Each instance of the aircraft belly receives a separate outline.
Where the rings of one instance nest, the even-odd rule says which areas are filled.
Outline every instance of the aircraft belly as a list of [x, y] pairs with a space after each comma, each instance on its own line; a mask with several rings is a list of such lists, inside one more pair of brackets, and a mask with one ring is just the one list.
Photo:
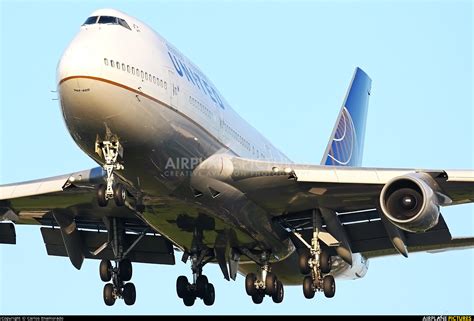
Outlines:
[[177, 109], [148, 95], [144, 96], [135, 93], [132, 88], [128, 89], [106, 81], [87, 78], [68, 79], [60, 84], [61, 105], [66, 123], [73, 138], [80, 147], [99, 164], [103, 164], [103, 160], [95, 150], [95, 141], [118, 138], [124, 150], [122, 161], [125, 170], [118, 171], [117, 175], [135, 189], [143, 193], [146, 209], [142, 218], [158, 231], [182, 247], [191, 248], [192, 229], [196, 226], [203, 229], [205, 244], [213, 248], [217, 240], [225, 240], [227, 249], [234, 247], [271, 250], [277, 260], [281, 260], [294, 251], [293, 245], [285, 234], [278, 230], [267, 213], [250, 201], [239, 191], [231, 191], [225, 186], [218, 186], [221, 195], [217, 197], [211, 196], [208, 187], [202, 190], [204, 196], [196, 198], [190, 184], [192, 170], [202, 161], [225, 147], [205, 129]]

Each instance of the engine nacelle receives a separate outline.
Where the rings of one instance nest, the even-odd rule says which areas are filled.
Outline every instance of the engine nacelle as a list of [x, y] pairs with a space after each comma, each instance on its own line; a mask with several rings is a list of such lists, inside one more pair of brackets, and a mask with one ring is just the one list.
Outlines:
[[388, 182], [381, 191], [380, 198], [380, 203], [383, 214], [389, 219], [391, 223], [404, 230], [411, 232], [423, 232], [435, 226], [438, 222], [440, 212], [439, 207], [441, 204], [442, 193], [437, 193], [438, 186], [432, 177], [424, 173], [414, 173], [394, 178]]

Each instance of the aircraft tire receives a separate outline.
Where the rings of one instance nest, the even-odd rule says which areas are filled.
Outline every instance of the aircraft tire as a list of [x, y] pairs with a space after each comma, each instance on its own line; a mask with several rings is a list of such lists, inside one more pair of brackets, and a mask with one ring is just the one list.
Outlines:
[[110, 260], [102, 259], [99, 266], [99, 271], [100, 277], [103, 282], [109, 282], [111, 279], [112, 275], [111, 270], [112, 272], [112, 266]]
[[106, 186], [103, 184], [102, 184], [98, 186], [97, 191], [97, 197], [98, 205], [101, 207], [106, 207], [108, 203], [108, 201], [106, 198]]
[[126, 305], [132, 305], [135, 303], [136, 299], [136, 289], [133, 283], [126, 283], [124, 286], [122, 294]]
[[331, 298], [334, 297], [336, 288], [335, 283], [334, 277], [331, 275], [326, 275], [323, 279], [323, 288], [324, 294], [327, 298]]
[[104, 303], [108, 306], [112, 306], [115, 302], [116, 299], [113, 294], [114, 290], [113, 284], [109, 283], [108, 283], [104, 285], [103, 294]]
[[315, 293], [313, 290], [313, 282], [311, 276], [306, 276], [303, 280], [303, 293], [305, 297], [305, 298], [310, 299], [314, 298]]

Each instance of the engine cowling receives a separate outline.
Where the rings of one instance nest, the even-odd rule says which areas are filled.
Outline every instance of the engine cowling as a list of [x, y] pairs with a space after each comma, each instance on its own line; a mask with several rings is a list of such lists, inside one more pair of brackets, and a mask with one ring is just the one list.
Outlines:
[[436, 184], [429, 174], [419, 173], [414, 173], [395, 178], [386, 184], [382, 190], [380, 196], [380, 203], [383, 214], [396, 226], [404, 230], [411, 232], [423, 232], [433, 227], [437, 224], [440, 213], [439, 204], [440, 206], [440, 200], [436, 192]]

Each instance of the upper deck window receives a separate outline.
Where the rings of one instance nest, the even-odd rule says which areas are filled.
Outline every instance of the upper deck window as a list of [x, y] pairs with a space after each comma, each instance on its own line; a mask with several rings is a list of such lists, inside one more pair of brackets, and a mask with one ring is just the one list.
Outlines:
[[83, 24], [84, 25], [95, 24], [97, 22], [98, 16], [91, 16], [90, 18], [89, 16]]

